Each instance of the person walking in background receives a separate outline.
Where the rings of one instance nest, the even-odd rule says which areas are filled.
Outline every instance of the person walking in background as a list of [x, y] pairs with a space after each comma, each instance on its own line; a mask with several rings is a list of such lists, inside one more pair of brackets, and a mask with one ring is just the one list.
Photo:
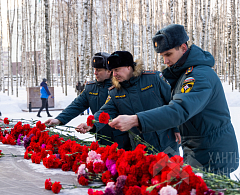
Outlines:
[[41, 117], [40, 114], [43, 109], [46, 108], [46, 110], [48, 117], [52, 117], [52, 115], [50, 115], [48, 108], [48, 98], [51, 94], [48, 88], [47, 83], [47, 79], [44, 78], [41, 84], [40, 85], [40, 91], [41, 95], [42, 105], [38, 112], [37, 116], [40, 117]]
[[76, 85], [77, 94], [79, 95], [84, 89], [84, 87], [85, 85], [81, 83], [83, 82], [78, 81]]
[[[86, 84], [82, 84], [83, 82], [78, 81], [76, 85], [77, 95], [81, 94], [84, 89], [85, 85]], [[84, 112], [83, 112], [79, 115], [84, 115]], [[89, 108], [88, 109], [89, 111]]]

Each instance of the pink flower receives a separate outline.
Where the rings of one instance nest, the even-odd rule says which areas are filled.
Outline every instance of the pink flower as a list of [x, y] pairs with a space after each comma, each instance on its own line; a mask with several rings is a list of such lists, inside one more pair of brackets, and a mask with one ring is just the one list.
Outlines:
[[199, 176], [202, 178], [203, 178], [203, 173], [197, 173], [194, 175]]
[[88, 154], [87, 160], [87, 164], [96, 160], [101, 160], [101, 154], [98, 154], [94, 151], [89, 151]]
[[177, 190], [175, 189], [171, 186], [165, 186], [167, 187], [162, 187], [159, 193], [161, 195], [177, 195]]
[[190, 193], [190, 195], [196, 195], [196, 189], [192, 189]]
[[81, 164], [78, 169], [78, 176], [81, 176], [86, 174], [87, 171], [88, 173], [88, 169], [86, 168], [86, 164]]
[[109, 171], [110, 171], [113, 176], [115, 176], [117, 173], [116, 164], [112, 165]]
[[46, 148], [46, 144], [42, 144], [41, 148]]
[[105, 188], [105, 189], [109, 188], [113, 190], [114, 190], [115, 186], [115, 183], [113, 182], [108, 182], [106, 187]]

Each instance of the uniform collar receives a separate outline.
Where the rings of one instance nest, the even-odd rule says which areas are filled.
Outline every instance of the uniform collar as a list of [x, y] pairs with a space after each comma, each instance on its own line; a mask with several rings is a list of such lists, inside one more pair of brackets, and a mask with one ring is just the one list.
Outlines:
[[126, 88], [130, 87], [134, 85], [135, 85], [135, 83], [139, 80], [140, 76], [136, 77], [132, 76], [134, 77], [132, 77], [127, 81], [120, 82], [121, 87]]
[[104, 85], [111, 86], [111, 79], [106, 79], [102, 82], [99, 82], [95, 79], [96, 84], [99, 86], [104, 86], [102, 87], [106, 86]]
[[175, 85], [180, 76], [184, 73], [186, 69], [187, 68], [183, 66], [187, 59], [189, 55], [191, 49], [189, 48], [183, 55], [174, 65], [163, 70], [163, 76], [167, 79], [171, 86], [173, 88]]

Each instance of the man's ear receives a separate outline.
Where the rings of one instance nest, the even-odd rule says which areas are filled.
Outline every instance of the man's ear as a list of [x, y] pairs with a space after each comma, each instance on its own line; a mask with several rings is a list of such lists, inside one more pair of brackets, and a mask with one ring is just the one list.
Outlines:
[[186, 44], [184, 43], [179, 47], [181, 47], [184, 53], [188, 50], [188, 48]]

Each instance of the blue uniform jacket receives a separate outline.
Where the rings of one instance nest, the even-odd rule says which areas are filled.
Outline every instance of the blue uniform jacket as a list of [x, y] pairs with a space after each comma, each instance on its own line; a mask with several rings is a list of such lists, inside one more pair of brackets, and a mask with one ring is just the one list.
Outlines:
[[[76, 117], [85, 110], [90, 107], [91, 110], [93, 114], [96, 113], [105, 102], [107, 98], [108, 94], [108, 88], [112, 85], [110, 79], [107, 79], [103, 82], [91, 81], [87, 83], [83, 92], [65, 109], [55, 118], [59, 120], [60, 120], [62, 124], [66, 124], [67, 123], [71, 120]], [[130, 149], [130, 143], [128, 135], [126, 132], [122, 132], [118, 130], [116, 130], [112, 128], [108, 125], [106, 125], [102, 130], [98, 132], [99, 134], [104, 135], [110, 137], [104, 139], [108, 139], [107, 140], [101, 139], [100, 139], [99, 143], [105, 145], [110, 145], [113, 143], [106, 141], [109, 140], [113, 142], [117, 142], [119, 147], [128, 150]]]
[[163, 130], [170, 127], [178, 126], [182, 137], [182, 143], [185, 162], [193, 166], [198, 166], [203, 167], [212, 172], [219, 173], [227, 175], [237, 169], [239, 162], [238, 146], [234, 130], [230, 120], [230, 115], [222, 85], [219, 78], [212, 68], [214, 65], [214, 59], [212, 55], [196, 46], [192, 45], [191, 47], [177, 63], [164, 71], [164, 77], [169, 81], [173, 88], [172, 95], [172, 99], [168, 106], [159, 107], [149, 111], [137, 113], [143, 132], [153, 132], [157, 129]]
[[48, 99], [48, 98], [51, 94], [46, 83], [44, 82], [43, 81], [40, 85], [40, 90], [41, 96], [39, 97], [43, 98]]
[[[170, 101], [171, 94], [171, 90], [169, 85], [161, 78], [163, 74], [157, 71], [147, 72], [143, 71], [139, 71], [139, 74], [136, 75], [129, 79], [131, 80], [118, 83], [116, 80], [112, 82], [116, 87], [109, 91], [110, 98], [109, 98], [107, 103], [94, 115], [96, 119], [102, 111], [109, 113], [111, 118], [115, 118], [116, 116], [125, 114], [129, 115], [133, 115], [138, 112], [149, 110], [158, 107], [160, 107], [166, 104]], [[155, 147], [159, 152], [163, 151], [168, 148], [165, 152], [174, 155], [178, 148], [175, 138], [174, 130], [166, 128], [164, 131], [158, 131], [158, 127], [156, 127], [156, 132], [147, 133], [149, 132], [140, 133], [136, 127], [131, 129], [135, 134], [139, 134], [144, 140]], [[95, 124], [97, 131], [101, 129], [104, 126], [101, 124]], [[130, 135], [132, 147], [135, 148], [136, 144]], [[174, 129], [178, 132], [177, 128]]]

